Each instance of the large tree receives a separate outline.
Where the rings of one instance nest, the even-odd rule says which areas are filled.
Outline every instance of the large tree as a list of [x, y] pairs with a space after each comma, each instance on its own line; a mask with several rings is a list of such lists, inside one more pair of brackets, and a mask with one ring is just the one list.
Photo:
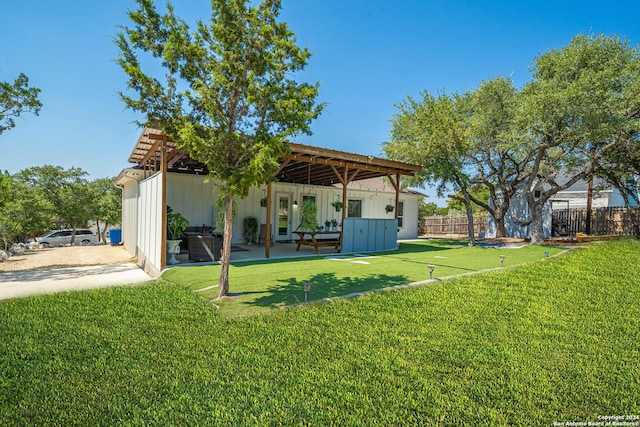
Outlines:
[[390, 140], [383, 143], [383, 149], [386, 155], [392, 159], [411, 162], [422, 166], [422, 170], [405, 182], [408, 184], [423, 187], [428, 183], [437, 185], [438, 196], [442, 196], [450, 187], [461, 194], [460, 201], [464, 204], [469, 224], [469, 245], [475, 245], [472, 201], [468, 190], [471, 186], [469, 173], [470, 159], [469, 153], [470, 141], [465, 120], [466, 101], [462, 96], [441, 94], [435, 97], [424, 90], [421, 101], [409, 96], [395, 107], [400, 111], [393, 116]]
[[59, 166], [46, 165], [24, 169], [15, 175], [16, 180], [23, 183], [36, 190], [49, 202], [52, 207], [55, 218], [56, 226], [73, 228], [71, 244], [75, 239], [75, 232], [78, 227], [84, 227], [88, 220], [92, 219], [91, 211], [94, 201], [86, 179], [87, 173], [81, 169], [73, 167], [66, 170]]
[[533, 80], [521, 91], [526, 100], [520, 104], [519, 125], [528, 140], [521, 147], [532, 159], [530, 172], [525, 184], [527, 200], [531, 214], [525, 223], [531, 223], [531, 243], [543, 243], [543, 206], [558, 192], [568, 188], [580, 180], [587, 179], [596, 173], [605, 156], [627, 141], [636, 140], [640, 129], [640, 57], [638, 48], [615, 36], [595, 35], [578, 35], [564, 48], [551, 50], [534, 59]]
[[[242, 0], [212, 0], [210, 22], [199, 21], [192, 32], [187, 23], [176, 16], [173, 7], [168, 2], [166, 13], [160, 13], [152, 0], [137, 0], [138, 9], [129, 13], [131, 27], [123, 27], [116, 40], [120, 51], [118, 62], [129, 78], [128, 86], [138, 97], [120, 94], [127, 107], [147, 115], [144, 124], [156, 123], [195, 159], [205, 164], [213, 181], [225, 198], [224, 248], [222, 252], [218, 299], [228, 294], [228, 274], [232, 229], [232, 208], [234, 196], [246, 197], [250, 188], [270, 182], [278, 166], [278, 159], [288, 152], [287, 139], [299, 133], [310, 133], [310, 124], [321, 112], [323, 106], [315, 104], [319, 85], [299, 84], [293, 78], [295, 73], [304, 69], [311, 52], [297, 46], [294, 35], [279, 18], [280, 0], [265, 0], [259, 3]], [[165, 73], [160, 79], [142, 70], [141, 61], [153, 58], [159, 61]]]
[[[113, 178], [99, 178], [88, 183], [89, 190], [91, 195], [92, 202], [90, 206], [92, 217], [95, 221], [100, 242], [105, 240], [105, 233], [109, 225], [119, 224], [121, 221], [122, 201], [121, 190], [113, 184]], [[103, 225], [101, 228], [101, 221]]]
[[3, 189], [8, 197], [4, 203], [0, 203], [0, 240], [4, 242], [5, 249], [12, 243], [21, 241], [52, 228], [55, 221], [55, 211], [50, 201], [46, 199], [44, 192], [27, 184], [16, 175], [12, 176], [5, 175], [8, 185]]
[[511, 203], [511, 199], [521, 184], [529, 175], [531, 157], [520, 149], [519, 129], [515, 127], [515, 115], [521, 98], [510, 79], [500, 77], [481, 83], [477, 89], [468, 93], [468, 110], [465, 116], [468, 121], [469, 133], [471, 140], [469, 154], [473, 160], [475, 170], [470, 181], [475, 185], [485, 186], [489, 194], [487, 198], [474, 197], [474, 193], [470, 192], [472, 201], [487, 211], [494, 218], [496, 226], [496, 237], [505, 237], [505, 218]]
[[0, 134], [14, 127], [16, 123], [14, 119], [28, 112], [38, 115], [42, 105], [38, 99], [38, 95], [41, 91], [39, 88], [29, 87], [28, 77], [21, 73], [13, 83], [4, 82], [0, 82]]
[[[416, 176], [417, 181], [437, 183], [439, 193], [443, 192], [448, 185], [457, 191], [450, 197], [470, 214], [478, 206], [490, 213], [496, 219], [496, 237], [505, 237], [505, 216], [517, 187], [527, 176], [528, 157], [519, 152], [518, 133], [514, 126], [514, 116], [518, 105], [517, 92], [508, 78], [497, 78], [483, 83], [477, 88], [462, 95], [442, 95], [434, 96], [427, 93], [422, 94], [422, 101], [417, 101], [410, 97], [398, 106], [400, 112], [394, 116], [390, 141], [384, 144], [385, 151], [390, 157], [414, 162], [423, 166], [423, 174]], [[478, 190], [478, 185], [485, 187], [487, 193]]]

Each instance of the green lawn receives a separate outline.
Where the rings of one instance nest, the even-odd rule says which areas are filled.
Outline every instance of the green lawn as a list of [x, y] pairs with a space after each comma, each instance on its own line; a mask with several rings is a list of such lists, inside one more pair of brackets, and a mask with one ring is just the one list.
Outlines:
[[0, 301], [0, 425], [217, 425], [478, 425], [495, 426], [518, 425], [551, 426], [555, 422], [597, 422], [599, 415], [640, 415], [640, 281], [640, 241], [626, 240], [595, 245], [543, 262], [430, 284], [426, 286], [268, 312], [259, 316], [231, 318], [222, 315], [204, 299], [184, 287], [163, 283]]
[[[385, 288], [429, 279], [429, 264], [436, 265], [432, 277], [439, 278], [481, 271], [501, 267], [500, 256], [506, 256], [503, 263], [505, 267], [543, 259], [547, 250], [550, 257], [560, 252], [561, 248], [550, 246], [527, 246], [519, 248], [495, 248], [469, 247], [458, 241], [431, 241], [401, 243], [399, 250], [357, 257], [334, 254], [323, 256], [233, 263], [230, 268], [230, 291], [235, 297], [217, 303], [224, 315], [235, 316], [263, 312], [267, 310], [304, 302], [303, 282], [312, 282], [310, 301]], [[217, 296], [217, 285], [220, 269], [219, 265], [179, 267], [168, 270], [162, 275], [163, 279], [192, 290], [208, 289], [197, 293], [210, 300]]]

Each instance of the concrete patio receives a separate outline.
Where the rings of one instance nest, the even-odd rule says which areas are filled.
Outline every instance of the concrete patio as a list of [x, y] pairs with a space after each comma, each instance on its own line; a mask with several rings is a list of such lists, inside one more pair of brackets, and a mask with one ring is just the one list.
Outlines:
[[[296, 251], [297, 244], [293, 242], [275, 242], [270, 249], [270, 259], [301, 257], [333, 255], [340, 253], [331, 247], [323, 247], [319, 248], [319, 254], [316, 254], [314, 247], [302, 245], [299, 251]], [[265, 248], [264, 244], [258, 245], [234, 244], [232, 247], [231, 258], [231, 262], [261, 260], [265, 260]], [[216, 262], [202, 262], [190, 261], [188, 253], [184, 251], [175, 257], [180, 261], [180, 265], [212, 264]]]

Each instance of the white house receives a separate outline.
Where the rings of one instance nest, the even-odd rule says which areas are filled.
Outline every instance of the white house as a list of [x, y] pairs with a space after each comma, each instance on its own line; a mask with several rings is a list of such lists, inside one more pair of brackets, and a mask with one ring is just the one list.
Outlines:
[[[582, 209], [587, 208], [587, 204], [589, 181], [580, 180], [567, 189], [559, 192], [553, 198], [554, 202], [553, 207], [554, 210], [565, 209]], [[594, 178], [592, 185], [592, 209], [625, 206], [625, 201], [619, 190], [604, 180], [599, 178]]]
[[[368, 248], [358, 243], [368, 234], [377, 234], [381, 226], [394, 232], [386, 235], [386, 245], [391, 241], [396, 248], [398, 239], [417, 238], [419, 200], [425, 195], [409, 190], [401, 190], [400, 180], [402, 175], [413, 175], [421, 167], [405, 163], [291, 143], [291, 153], [281, 159], [281, 165], [272, 183], [251, 190], [247, 198], [238, 201], [236, 222], [233, 227], [232, 245], [242, 243], [242, 224], [245, 217], [254, 216], [271, 229], [265, 248], [265, 257], [269, 257], [270, 240], [281, 241], [295, 241], [300, 220], [298, 206], [305, 199], [313, 199], [318, 207], [317, 220], [322, 225], [327, 220], [336, 219], [341, 225], [340, 241], [342, 248], [355, 248], [359, 251]], [[215, 227], [215, 201], [218, 197], [217, 187], [211, 182], [205, 182], [206, 168], [192, 159], [162, 132], [153, 128], [144, 128], [128, 160], [136, 165], [122, 170], [115, 180], [115, 184], [122, 188], [122, 243], [148, 273], [158, 275], [166, 264], [166, 206], [187, 218], [191, 227]], [[341, 201], [347, 207], [338, 211], [331, 203]], [[269, 202], [267, 208], [260, 205], [265, 198]], [[390, 204], [394, 209], [389, 212], [384, 208]], [[371, 241], [381, 240], [370, 236]], [[343, 242], [347, 237], [351, 243]]]

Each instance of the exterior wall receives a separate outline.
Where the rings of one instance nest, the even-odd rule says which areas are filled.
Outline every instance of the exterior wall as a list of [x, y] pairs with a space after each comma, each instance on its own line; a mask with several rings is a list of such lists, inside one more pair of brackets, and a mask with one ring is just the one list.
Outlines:
[[[161, 243], [162, 233], [162, 175], [158, 173], [140, 182], [132, 178], [123, 181], [123, 190], [122, 233], [124, 246], [133, 256], [137, 256], [138, 262], [147, 273], [156, 276], [160, 274], [160, 265], [163, 248]], [[295, 238], [292, 233], [296, 230], [300, 223], [299, 205], [295, 206], [294, 202], [301, 203], [304, 196], [314, 196], [318, 207], [317, 220], [322, 225], [327, 220], [335, 219], [340, 221], [342, 212], [336, 212], [331, 203], [342, 199], [342, 189], [337, 187], [326, 187], [284, 183], [274, 183], [272, 187], [272, 208], [271, 215], [275, 240], [291, 240]], [[167, 178], [167, 205], [187, 218], [190, 226], [199, 227], [203, 225], [215, 227], [215, 203], [220, 191], [210, 182], [204, 182], [205, 177], [196, 175], [168, 173]], [[395, 202], [395, 193], [347, 189], [347, 199], [362, 201], [362, 219], [383, 219], [395, 221], [394, 212], [386, 213], [384, 207]], [[260, 200], [266, 196], [266, 187], [251, 189], [247, 198], [237, 201], [237, 215], [233, 227], [232, 244], [242, 243], [242, 227], [243, 219], [248, 216], [256, 216], [261, 223], [266, 223], [266, 208], [260, 207]], [[400, 199], [404, 204], [403, 226], [398, 228], [397, 238], [406, 239], [416, 238], [418, 229], [418, 203], [422, 195], [402, 194]], [[289, 235], [277, 236], [278, 210], [278, 197], [287, 197], [289, 201]]]
[[[204, 177], [197, 175], [169, 173], [167, 179], [167, 205], [184, 216], [189, 222], [190, 226], [203, 226], [216, 227], [214, 204], [219, 195], [218, 189], [211, 183], [204, 183]], [[342, 199], [342, 188], [283, 183], [273, 183], [272, 190], [271, 222], [276, 240], [279, 238], [275, 232], [278, 215], [278, 196], [284, 196], [289, 198], [290, 225], [289, 229], [292, 233], [300, 224], [299, 208], [294, 205], [295, 200], [300, 204], [305, 196], [315, 196], [318, 208], [317, 219], [322, 226], [325, 220], [341, 220], [341, 212], [336, 212], [330, 203]], [[266, 223], [266, 208], [260, 207], [260, 200], [266, 196], [266, 186], [259, 188], [251, 189], [247, 197], [237, 202], [237, 215], [233, 227], [232, 243], [242, 243], [242, 229], [243, 219], [248, 216], [256, 216], [260, 223]], [[362, 218], [394, 219], [394, 212], [387, 214], [384, 208], [386, 204], [395, 204], [395, 193], [387, 193], [348, 189], [346, 198], [362, 200]], [[398, 239], [409, 239], [417, 237], [418, 221], [418, 201], [423, 196], [408, 194], [401, 194], [400, 199], [404, 204], [403, 226], [398, 230]], [[284, 240], [292, 239], [291, 234], [280, 238]]]
[[130, 179], [122, 186], [122, 218], [121, 220], [123, 244], [126, 250], [133, 256], [137, 256], [138, 236], [138, 222], [139, 184], [137, 180]]
[[217, 197], [218, 191], [214, 192], [215, 188], [211, 182], [205, 183], [202, 175], [196, 175], [169, 173], [167, 176], [167, 206], [180, 213], [189, 221], [190, 226], [200, 226], [204, 225], [211, 226], [215, 226], [215, 219], [213, 206]]
[[138, 230], [137, 239], [138, 245], [137, 254], [139, 263], [144, 270], [151, 275], [158, 276], [160, 272], [161, 253], [166, 249], [162, 247], [162, 186], [162, 181], [161, 172], [156, 174], [145, 180], [140, 183], [140, 194], [138, 206]]
[[[626, 206], [624, 199], [619, 190], [615, 188], [611, 188], [598, 191], [594, 188], [592, 202], [592, 208], [622, 207]], [[569, 202], [569, 209], [577, 209], [586, 208], [587, 204], [587, 191], [576, 191], [566, 190], [557, 193], [554, 198], [557, 200], [565, 200]], [[565, 203], [554, 203], [554, 209], [567, 209], [567, 204]], [[631, 206], [635, 206], [634, 200], [630, 200]]]
[[[512, 219], [514, 213], [522, 222], [531, 219], [531, 213], [523, 190], [519, 189], [512, 198], [509, 209], [505, 218], [505, 231], [507, 237], [518, 238], [531, 238], [530, 226], [521, 226]], [[551, 201], [549, 200], [543, 209], [543, 234], [546, 239], [551, 236], [552, 215], [551, 206]], [[496, 234], [496, 226], [495, 221], [491, 215], [488, 215], [487, 237], [491, 238], [495, 238]]]

